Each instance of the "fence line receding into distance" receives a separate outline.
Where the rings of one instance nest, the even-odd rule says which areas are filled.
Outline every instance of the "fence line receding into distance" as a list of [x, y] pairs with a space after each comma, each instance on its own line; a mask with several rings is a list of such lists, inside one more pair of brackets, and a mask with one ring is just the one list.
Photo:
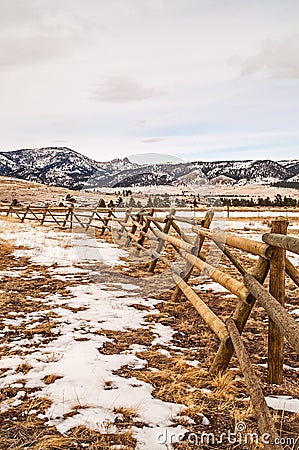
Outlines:
[[[134, 247], [136, 256], [144, 252], [151, 256], [148, 265], [148, 271], [153, 274], [159, 261], [163, 262], [169, 270], [174, 282], [173, 300], [178, 302], [182, 293], [189, 300], [206, 324], [218, 337], [220, 344], [210, 369], [211, 374], [223, 372], [228, 366], [234, 351], [239, 361], [255, 411], [260, 433], [271, 432], [272, 442], [264, 448], [271, 448], [277, 434], [268, 408], [260, 388], [253, 388], [257, 380], [241, 337], [243, 331], [256, 302], [264, 308], [269, 317], [268, 338], [268, 383], [281, 384], [283, 375], [283, 342], [285, 337], [293, 349], [299, 354], [299, 324], [285, 308], [285, 273], [299, 286], [299, 272], [286, 255], [286, 250], [299, 254], [299, 239], [287, 235], [288, 221], [284, 218], [278, 218], [272, 221], [271, 232], [262, 235], [262, 241], [245, 238], [219, 230], [209, 230], [214, 213], [208, 210], [203, 218], [179, 216], [173, 208], [170, 212], [160, 210], [148, 209], [134, 211], [128, 210], [101, 208], [58, 208], [26, 206], [28, 207], [0, 207], [1, 216], [13, 216], [23, 222], [27, 219], [35, 220], [42, 224], [53, 224], [63, 228], [73, 229], [74, 223], [86, 231], [93, 227], [101, 237], [107, 232], [116, 231], [118, 237], [126, 247]], [[206, 303], [188, 282], [194, 268], [221, 285], [237, 298], [236, 307], [231, 316], [224, 322]], [[207, 260], [203, 247], [206, 241], [214, 243], [223, 252], [229, 263], [241, 274], [241, 280], [227, 273]], [[183, 268], [178, 267], [167, 255], [166, 244], [170, 245], [185, 263]], [[245, 269], [242, 260], [243, 252], [258, 256], [251, 271]], [[262, 286], [269, 272], [270, 276], [269, 289]], [[276, 444], [277, 450], [282, 447]], [[186, 232], [184, 225], [188, 227]]]

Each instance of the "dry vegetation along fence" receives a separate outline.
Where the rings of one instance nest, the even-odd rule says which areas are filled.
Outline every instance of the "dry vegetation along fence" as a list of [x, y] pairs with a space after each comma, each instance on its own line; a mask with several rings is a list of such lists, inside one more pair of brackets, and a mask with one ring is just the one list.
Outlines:
[[[239, 361], [257, 418], [260, 434], [269, 433], [271, 437], [269, 444], [265, 444], [265, 448], [273, 448], [282, 449], [275, 426], [241, 337], [244, 328], [256, 301], [263, 307], [269, 316], [268, 339], [268, 383], [281, 384], [283, 376], [283, 342], [285, 337], [293, 349], [299, 354], [299, 323], [285, 310], [285, 273], [299, 286], [299, 272], [286, 256], [286, 250], [299, 254], [299, 239], [287, 235], [287, 219], [278, 218], [272, 222], [271, 233], [265, 233], [262, 237], [263, 242], [245, 238], [221, 231], [209, 230], [214, 215], [213, 211], [208, 211], [203, 219], [180, 216], [174, 210], [156, 215], [154, 209], [137, 211], [105, 209], [61, 208], [16, 207], [0, 208], [0, 213], [17, 217], [22, 223], [26, 219], [37, 220], [40, 224], [53, 223], [63, 228], [73, 228], [74, 222], [86, 231], [90, 228], [98, 229], [101, 236], [107, 231], [112, 233], [112, 224], [117, 224], [117, 234], [126, 247], [133, 246], [137, 254], [144, 251], [152, 257], [148, 265], [149, 272], [154, 273], [157, 264], [160, 260], [169, 268], [175, 287], [172, 297], [177, 302], [182, 294], [190, 301], [205, 322], [220, 340], [219, 349], [210, 368], [212, 375], [222, 372], [227, 368], [234, 351]], [[188, 283], [191, 274], [194, 267], [224, 287], [238, 298], [235, 311], [225, 322], [213, 312]], [[202, 248], [206, 240], [214, 242], [243, 277], [243, 281], [240, 281], [208, 262]], [[167, 257], [165, 250], [166, 243], [170, 244], [186, 265], [182, 270]], [[242, 265], [242, 251], [259, 257], [250, 273]], [[263, 285], [269, 272], [270, 279], [268, 290]], [[241, 255], [238, 259], [230, 250], [239, 249]], [[182, 224], [189, 226], [189, 234], [183, 230]], [[156, 248], [151, 248], [154, 241]]]

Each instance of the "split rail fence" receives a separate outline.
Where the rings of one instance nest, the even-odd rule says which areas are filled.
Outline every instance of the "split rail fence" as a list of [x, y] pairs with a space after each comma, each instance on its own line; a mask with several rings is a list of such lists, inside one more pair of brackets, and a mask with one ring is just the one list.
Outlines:
[[[214, 211], [208, 211], [203, 218], [181, 216], [173, 209], [169, 212], [154, 209], [137, 211], [99, 208], [94, 209], [82, 208], [18, 207], [10, 206], [0, 208], [0, 214], [15, 217], [22, 222], [26, 219], [36, 220], [41, 224], [51, 223], [63, 228], [73, 228], [75, 223], [86, 231], [93, 227], [102, 235], [116, 227], [119, 237], [124, 240], [126, 247], [134, 247], [136, 253], [145, 252], [151, 256], [151, 260], [148, 264], [148, 269], [153, 275], [160, 260], [169, 268], [176, 287], [172, 294], [172, 299], [178, 302], [182, 294], [189, 300], [204, 321], [219, 339], [220, 345], [210, 369], [211, 374], [221, 373], [227, 368], [234, 352], [238, 358], [257, 418], [260, 434], [269, 433], [272, 440], [264, 447], [282, 449], [275, 426], [241, 337], [243, 331], [256, 302], [263, 307], [269, 317], [268, 338], [268, 383], [281, 384], [283, 377], [283, 345], [285, 337], [293, 349], [299, 354], [299, 324], [285, 308], [285, 279], [286, 273], [299, 287], [299, 272], [287, 256], [286, 251], [299, 254], [299, 239], [287, 235], [288, 221], [284, 218], [273, 219], [271, 232], [262, 235], [262, 242], [215, 230], [209, 229], [213, 219]], [[217, 316], [188, 283], [190, 277], [194, 268], [224, 287], [237, 298], [235, 312], [225, 321]], [[243, 276], [241, 281], [207, 261], [203, 248], [205, 241], [213, 242], [223, 253], [230, 263]], [[179, 267], [168, 258], [164, 248], [168, 242], [184, 262], [184, 267]], [[243, 267], [242, 252], [257, 256], [254, 266], [250, 272]], [[269, 272], [269, 289], [263, 286]], [[231, 249], [237, 249], [241, 255], [239, 259]]]

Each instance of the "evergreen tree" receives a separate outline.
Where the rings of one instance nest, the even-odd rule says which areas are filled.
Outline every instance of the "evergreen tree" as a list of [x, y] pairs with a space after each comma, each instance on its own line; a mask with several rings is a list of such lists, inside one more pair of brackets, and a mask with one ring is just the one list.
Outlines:
[[136, 207], [136, 203], [134, 198], [131, 196], [129, 201], [128, 206], [131, 208]]
[[147, 208], [151, 208], [155, 206], [154, 205], [151, 197], [148, 197], [147, 203], [146, 206]]
[[165, 193], [163, 197], [163, 207], [169, 207], [170, 205], [170, 198], [169, 194]]

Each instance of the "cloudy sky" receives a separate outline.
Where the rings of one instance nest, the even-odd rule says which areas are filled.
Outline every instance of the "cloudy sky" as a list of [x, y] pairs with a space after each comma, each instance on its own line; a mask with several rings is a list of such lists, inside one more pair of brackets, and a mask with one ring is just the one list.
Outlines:
[[53, 146], [67, 146], [95, 159], [102, 161], [133, 154], [146, 153], [170, 154], [189, 160], [247, 159], [284, 159], [299, 158], [299, 0], [32, 0], [0, 0], [0, 149], [4, 151], [22, 148]]

